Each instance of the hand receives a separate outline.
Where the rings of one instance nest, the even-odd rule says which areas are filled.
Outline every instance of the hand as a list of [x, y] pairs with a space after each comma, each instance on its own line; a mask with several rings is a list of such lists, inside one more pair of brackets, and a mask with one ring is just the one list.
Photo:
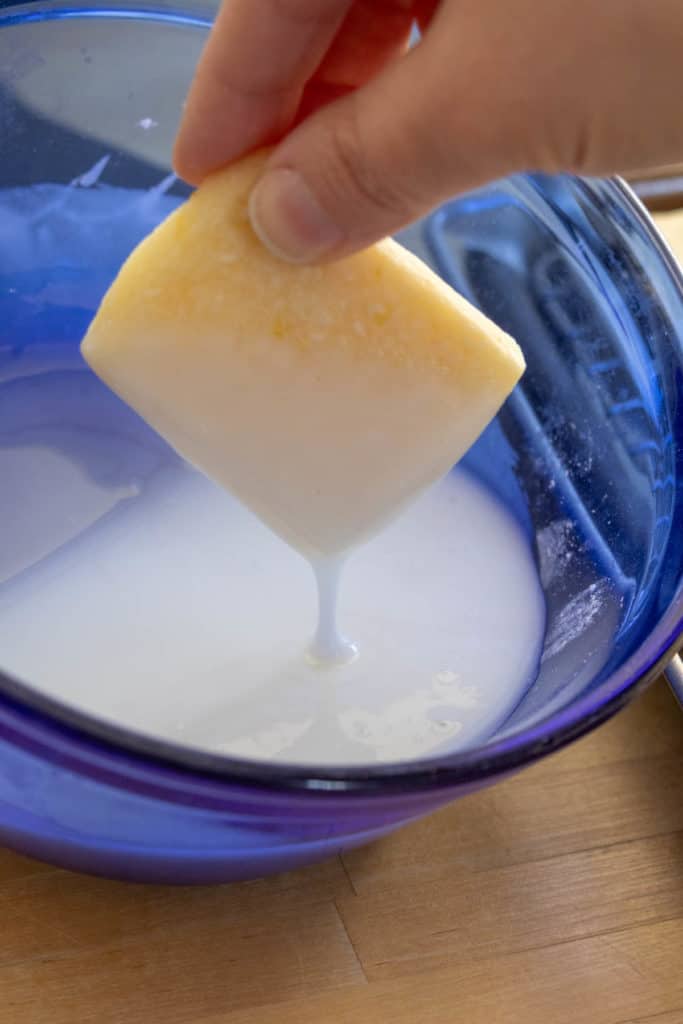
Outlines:
[[[683, 160], [683, 2], [677, 0], [314, 0], [225, 0], [199, 65], [176, 144], [175, 163], [180, 174], [192, 183], [254, 148], [278, 142], [251, 199], [251, 217], [258, 235], [277, 254], [296, 263], [330, 259], [352, 252], [398, 229], [450, 196], [509, 173], [529, 169], [599, 175], [667, 164]], [[423, 33], [419, 44], [408, 51], [409, 31], [416, 21]]]

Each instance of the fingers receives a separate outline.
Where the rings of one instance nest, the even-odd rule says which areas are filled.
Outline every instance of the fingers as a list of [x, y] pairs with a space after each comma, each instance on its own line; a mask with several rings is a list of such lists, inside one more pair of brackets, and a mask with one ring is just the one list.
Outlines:
[[211, 171], [253, 147], [276, 139], [292, 121], [300, 100], [303, 87], [320, 63], [350, 7], [353, 0], [227, 0], [222, 7], [201, 58], [188, 98], [174, 153], [174, 164], [179, 174], [191, 183], [197, 183]]
[[[306, 0], [226, 0], [199, 66], [176, 148], [176, 169], [192, 183], [255, 146], [273, 142], [290, 132], [276, 150], [252, 196], [251, 211], [255, 231], [281, 257], [301, 262], [337, 258], [391, 233], [447, 197], [504, 174], [523, 169], [606, 173], [679, 160], [683, 147], [683, 122], [677, 110], [681, 84], [680, 41], [683, 37], [682, 0], [557, 0], [539, 7], [538, 0]], [[411, 19], [416, 18], [425, 32], [422, 43], [401, 57]]]
[[419, 10], [418, 0], [355, 0], [315, 75], [315, 80], [338, 85], [358, 87], [378, 73], [390, 60], [399, 56], [407, 49], [413, 23]]
[[[276, 150], [251, 197], [251, 220], [258, 235], [277, 255], [294, 262], [335, 259], [388, 235], [450, 196], [506, 174], [527, 169], [603, 174], [651, 164], [675, 162], [683, 152], [683, 121], [676, 111], [681, 84], [680, 41], [683, 37], [683, 4], [678, 0], [601, 0], [557, 0], [539, 9], [537, 0], [500, 4], [499, 0], [445, 0], [437, 7], [422, 42], [406, 56], [389, 64], [362, 88], [320, 110], [289, 134]], [[431, 4], [423, 0], [421, 9], [429, 14]]]
[[496, 157], [479, 143], [475, 161], [469, 153], [478, 133], [477, 123], [469, 114], [469, 69], [473, 63], [463, 55], [462, 66], [454, 72], [453, 52], [442, 53], [439, 33], [430, 31], [422, 42], [402, 59], [392, 62], [361, 89], [320, 110], [291, 133], [276, 151], [250, 202], [253, 226], [266, 245], [283, 258], [298, 262], [335, 258], [371, 243], [415, 218], [448, 195], [471, 186], [498, 166]]
[[355, 0], [323, 60], [304, 90], [296, 116], [289, 128], [303, 121], [316, 110], [345, 95], [366, 83], [390, 61], [404, 54], [408, 47], [417, 9], [413, 10], [415, 0]]

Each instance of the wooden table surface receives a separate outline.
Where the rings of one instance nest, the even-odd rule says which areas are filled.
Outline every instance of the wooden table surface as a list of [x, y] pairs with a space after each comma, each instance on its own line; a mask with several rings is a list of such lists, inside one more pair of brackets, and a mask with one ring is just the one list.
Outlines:
[[683, 716], [662, 682], [612, 722], [564, 752], [494, 788], [472, 796], [372, 846], [307, 870], [246, 884], [200, 889], [133, 886], [91, 879], [0, 852], [0, 1024], [386, 1024], [636, 1024], [683, 1024]]

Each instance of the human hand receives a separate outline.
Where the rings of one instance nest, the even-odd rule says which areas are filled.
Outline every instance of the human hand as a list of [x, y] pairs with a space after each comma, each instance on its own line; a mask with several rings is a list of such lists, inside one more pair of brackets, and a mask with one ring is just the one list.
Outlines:
[[[446, 198], [502, 175], [528, 169], [598, 175], [674, 163], [683, 159], [683, 119], [680, 108], [683, 79], [683, 3], [679, 0], [428, 0], [225, 0], [199, 65], [177, 139], [175, 161], [178, 172], [192, 183], [256, 147], [278, 143], [252, 196], [251, 214], [256, 232], [277, 255], [296, 262], [323, 260], [345, 255], [397, 230]], [[418, 45], [407, 50], [411, 27], [417, 21], [424, 35]]]

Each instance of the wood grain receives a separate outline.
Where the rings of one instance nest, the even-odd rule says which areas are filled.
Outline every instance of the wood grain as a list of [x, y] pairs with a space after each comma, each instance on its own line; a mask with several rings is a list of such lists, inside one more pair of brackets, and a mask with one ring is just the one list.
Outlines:
[[568, 750], [491, 790], [469, 797], [375, 845], [303, 871], [239, 885], [199, 889], [131, 886], [79, 876], [0, 851], [0, 1024], [327, 1024], [585, 1024], [683, 1024], [683, 717], [662, 682], [612, 722]]

